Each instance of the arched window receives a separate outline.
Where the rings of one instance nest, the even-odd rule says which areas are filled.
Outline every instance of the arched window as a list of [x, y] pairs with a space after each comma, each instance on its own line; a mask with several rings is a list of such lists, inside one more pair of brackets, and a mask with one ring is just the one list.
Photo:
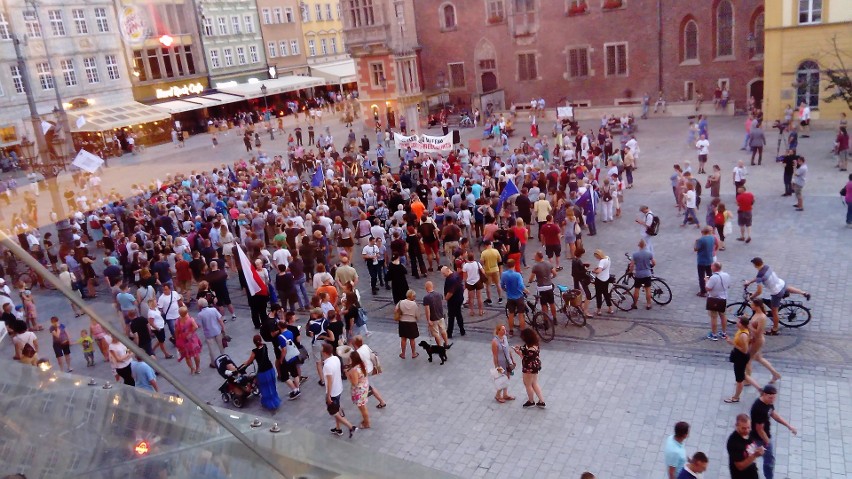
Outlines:
[[683, 28], [683, 50], [682, 61], [694, 60], [698, 60], [698, 30], [697, 23], [693, 20], [689, 20]]
[[817, 108], [819, 103], [820, 79], [820, 73], [818, 64], [813, 61], [804, 61], [799, 66], [796, 73], [797, 95], [797, 104], [804, 103], [812, 108]]
[[734, 54], [733, 47], [733, 30], [734, 25], [733, 10], [732, 3], [728, 0], [722, 0], [718, 5], [716, 15], [716, 57], [731, 56]]
[[454, 4], [443, 4], [440, 9], [440, 17], [443, 29], [455, 29], [457, 25], [456, 18], [456, 10]]
[[753, 44], [751, 55], [752, 57], [764, 55], [764, 28], [765, 16], [763, 11], [762, 11], [754, 16], [750, 31], [753, 41], [752, 46]]

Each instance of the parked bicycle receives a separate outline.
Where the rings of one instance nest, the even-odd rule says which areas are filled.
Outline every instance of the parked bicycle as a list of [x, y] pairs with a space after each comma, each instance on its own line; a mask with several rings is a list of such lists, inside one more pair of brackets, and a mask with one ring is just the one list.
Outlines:
[[566, 286], [556, 284], [559, 294], [560, 304], [559, 309], [566, 317], [570, 322], [580, 327], [585, 326], [587, 322], [587, 318], [581, 307], [583, 300], [581, 290], [572, 289]]
[[[633, 309], [635, 302], [629, 287], [622, 284], [617, 283], [615, 276], [611, 274], [609, 282], [607, 282], [612, 302], [615, 307], [624, 312], [628, 312]], [[594, 273], [588, 272], [591, 281], [594, 283]]]
[[[654, 302], [659, 305], [666, 305], [670, 303], [672, 299], [671, 289], [663, 279], [652, 274], [651, 279], [651, 297]], [[630, 262], [632, 262], [632, 258], [629, 253], [625, 253], [625, 256], [628, 260], [628, 265], [624, 273], [617, 281], [617, 283], [631, 287], [634, 279], [634, 273], [630, 266]]]
[[[539, 335], [543, 342], [549, 342], [555, 338], [555, 329], [556, 323], [555, 318], [551, 318], [548, 313], [539, 309], [539, 295], [535, 294], [533, 300], [530, 300], [529, 296], [525, 294], [525, 310], [524, 314], [529, 320], [529, 324]], [[508, 304], [505, 308], [505, 312], [507, 319], [509, 318]]]
[[[788, 300], [789, 293], [786, 293], [778, 309], [779, 322], [786, 327], [795, 328], [802, 327], [810, 321], [812, 316], [810, 309], [803, 305], [801, 301]], [[727, 321], [731, 324], [736, 324], [738, 317], [743, 316], [750, 318], [754, 315], [754, 311], [749, 304], [752, 297], [747, 285], [743, 285], [743, 301], [728, 304], [726, 308]], [[771, 301], [769, 297], [765, 297], [760, 300], [768, 307]]]

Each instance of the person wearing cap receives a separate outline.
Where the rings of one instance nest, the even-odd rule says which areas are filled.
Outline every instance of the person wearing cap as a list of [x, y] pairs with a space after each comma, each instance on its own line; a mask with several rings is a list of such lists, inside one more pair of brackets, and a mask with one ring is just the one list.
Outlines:
[[764, 285], [770, 295], [770, 304], [773, 320], [773, 326], [771, 330], [766, 332], [767, 335], [774, 336], [779, 334], [779, 321], [778, 310], [783, 298], [789, 293], [802, 295], [809, 301], [811, 294], [788, 284], [778, 276], [769, 266], [764, 264], [763, 259], [759, 257], [755, 257], [750, 261], [758, 271], [756, 278], [742, 283], [747, 287], [753, 283], [757, 283], [757, 289], [751, 296], [752, 299], [760, 299]]
[[762, 390], [759, 398], [755, 400], [750, 410], [751, 428], [751, 437], [755, 440], [758, 447], [762, 446], [765, 450], [763, 457], [763, 470], [765, 479], [774, 479], [775, 452], [774, 443], [772, 440], [770, 418], [783, 425], [788, 428], [793, 435], [797, 435], [797, 429], [794, 427], [775, 410], [775, 401], [777, 397], [777, 388], [772, 384], [767, 384]]
[[599, 261], [598, 265], [592, 272], [595, 278], [595, 293], [597, 309], [595, 315], [601, 315], [601, 308], [604, 300], [608, 307], [608, 314], [614, 314], [611, 296], [609, 280], [610, 280], [610, 275], [611, 259], [600, 249], [594, 250], [594, 255]]

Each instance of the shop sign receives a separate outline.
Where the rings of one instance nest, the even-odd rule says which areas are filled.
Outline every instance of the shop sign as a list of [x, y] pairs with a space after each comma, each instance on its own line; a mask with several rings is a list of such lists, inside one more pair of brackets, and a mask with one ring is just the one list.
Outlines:
[[155, 94], [157, 99], [175, 98], [188, 95], [202, 93], [204, 90], [204, 86], [200, 83], [194, 83], [181, 86], [172, 86], [166, 89], [156, 88]]
[[148, 36], [148, 28], [145, 13], [133, 4], [120, 7], [119, 18], [119, 23], [122, 36], [129, 45], [133, 46], [142, 45]]

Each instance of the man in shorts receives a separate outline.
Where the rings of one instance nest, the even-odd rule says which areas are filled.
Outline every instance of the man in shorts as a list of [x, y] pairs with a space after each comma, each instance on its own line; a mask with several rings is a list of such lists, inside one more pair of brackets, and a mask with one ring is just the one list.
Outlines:
[[322, 369], [322, 374], [325, 379], [326, 396], [325, 394], [326, 409], [330, 416], [334, 417], [335, 423], [335, 427], [330, 430], [332, 434], [339, 436], [344, 435], [340, 425], [344, 425], [348, 428], [350, 440], [358, 428], [350, 423], [346, 418], [340, 404], [340, 399], [343, 392], [343, 388], [341, 372], [341, 359], [333, 355], [333, 348], [331, 344], [323, 342], [321, 351]]
[[646, 310], [651, 310], [651, 283], [652, 269], [655, 265], [655, 261], [652, 254], [646, 247], [646, 241], [640, 240], [638, 244], [639, 249], [633, 253], [629, 268], [633, 271], [634, 275], [633, 296], [634, 299], [632, 309], [637, 309], [638, 299], [640, 289], [644, 287], [646, 300]]
[[546, 254], [549, 260], [553, 260], [555, 256], [556, 267], [556, 271], [561, 271], [562, 267], [559, 264], [561, 253], [561, 248], [562, 232], [558, 225], [555, 224], [555, 221], [552, 215], [547, 215], [547, 221], [540, 229], [540, 235], [544, 246]]
[[451, 346], [448, 342], [443, 304], [443, 297], [438, 293], [434, 291], [434, 284], [430, 281], [426, 281], [425, 286], [426, 294], [423, 299], [424, 309], [429, 331], [435, 340], [437, 345], [448, 348]]
[[485, 285], [486, 297], [485, 304], [490, 305], [492, 304], [490, 289], [491, 285], [495, 285], [497, 290], [498, 298], [498, 304], [503, 304], [503, 293], [500, 285], [501, 255], [492, 245], [490, 240], [484, 240], [485, 249], [481, 253], [480, 259], [485, 275]]
[[509, 323], [508, 332], [510, 336], [514, 336], [514, 323], [515, 315], [519, 315], [519, 327], [521, 330], [525, 329], [525, 312], [526, 306], [524, 300], [524, 295], [528, 292], [524, 286], [523, 277], [515, 268], [515, 259], [509, 258], [506, 263], [507, 268], [501, 275], [501, 287], [506, 293], [507, 299], [508, 325]]
[[752, 214], [753, 205], [755, 201], [754, 195], [746, 190], [744, 186], [739, 186], [737, 189], [736, 202], [738, 207], [737, 212], [737, 221], [741, 231], [741, 235], [736, 239], [739, 241], [743, 241], [750, 244], [751, 240]]
[[64, 362], [64, 370], [72, 373], [70, 353], [70, 338], [67, 332], [64, 324], [60, 324], [58, 317], [54, 316], [49, 319], [51, 324], [49, 330], [52, 336], [52, 346], [60, 369], [63, 369]]
[[[535, 280], [539, 297], [539, 301], [543, 311], [549, 305], [551, 313], [551, 318], [556, 322], [556, 312], [553, 279], [556, 275], [557, 269], [554, 268], [550, 262], [545, 260], [543, 252], [539, 251], [535, 254], [535, 263], [532, 269], [528, 282], [530, 283]], [[559, 255], [557, 252], [557, 259]]]
[[779, 334], [779, 321], [778, 310], [783, 298], [790, 294], [799, 294], [804, 296], [809, 301], [811, 294], [788, 284], [774, 273], [774, 272], [769, 266], [764, 264], [763, 259], [759, 257], [755, 257], [750, 261], [758, 271], [756, 277], [749, 281], [743, 282], [744, 286], [748, 286], [753, 283], [757, 283], [757, 290], [752, 294], [752, 298], [759, 299], [765, 286], [770, 295], [770, 305], [773, 321], [773, 328], [765, 333], [773, 337]]

